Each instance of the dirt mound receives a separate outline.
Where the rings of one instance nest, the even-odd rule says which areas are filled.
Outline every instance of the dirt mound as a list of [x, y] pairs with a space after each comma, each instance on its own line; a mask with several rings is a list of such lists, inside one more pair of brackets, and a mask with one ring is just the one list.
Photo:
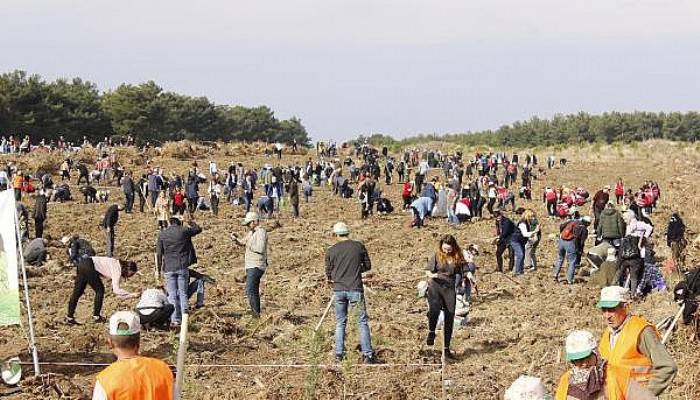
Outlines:
[[171, 158], [180, 160], [202, 158], [208, 156], [214, 148], [186, 140], [182, 141], [174, 142], [169, 142], [162, 145], [160, 152], [161, 157], [167, 158]]

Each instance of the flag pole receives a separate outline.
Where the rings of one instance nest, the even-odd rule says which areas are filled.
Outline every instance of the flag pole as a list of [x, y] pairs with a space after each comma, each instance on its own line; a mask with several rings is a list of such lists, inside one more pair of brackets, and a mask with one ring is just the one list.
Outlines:
[[15, 206], [14, 214], [15, 218], [15, 229], [18, 247], [18, 257], [20, 261], [24, 291], [28, 322], [29, 326], [30, 345], [34, 367], [35, 376], [40, 376], [40, 370], [39, 361], [34, 332], [33, 320], [31, 308], [28, 291], [28, 284], [23, 252], [21, 233], [19, 229], [19, 222]]

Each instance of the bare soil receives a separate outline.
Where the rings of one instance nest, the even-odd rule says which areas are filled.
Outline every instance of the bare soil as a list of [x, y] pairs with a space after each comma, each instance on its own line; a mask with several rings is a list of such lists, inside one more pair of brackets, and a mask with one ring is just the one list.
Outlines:
[[[540, 376], [552, 392], [564, 368], [563, 343], [568, 331], [586, 328], [599, 335], [605, 326], [594, 305], [598, 292], [580, 273], [577, 285], [555, 284], [551, 278], [556, 243], [547, 235], [556, 232], [557, 222], [544, 217], [546, 211], [540, 201], [517, 203], [535, 209], [543, 223], [543, 241], [538, 249], [540, 270], [517, 278], [495, 272], [495, 259], [490, 241], [494, 233], [494, 221], [487, 219], [453, 228], [440, 219], [431, 219], [423, 230], [406, 228], [407, 217], [402, 211], [361, 221], [357, 201], [332, 197], [329, 188], [319, 188], [309, 204], [301, 203], [301, 219], [293, 221], [288, 210], [283, 210], [279, 228], [270, 233], [270, 267], [262, 281], [263, 316], [253, 320], [247, 313], [242, 252], [228, 241], [229, 232], [242, 233], [243, 208], [222, 204], [218, 219], [203, 211], [194, 215], [205, 231], [194, 239], [200, 262], [196, 269], [216, 277], [218, 285], [207, 287], [206, 308], [192, 312], [188, 364], [321, 364], [310, 368], [206, 367], [187, 367], [185, 399], [340, 399], [497, 399], [520, 374]], [[637, 187], [648, 178], [659, 182], [662, 192], [661, 205], [654, 215], [655, 240], [660, 261], [669, 255], [663, 234], [671, 211], [681, 210], [691, 232], [700, 224], [695, 186], [700, 157], [696, 147], [652, 141], [632, 147], [579, 147], [558, 151], [571, 162], [566, 167], [540, 173], [532, 194], [538, 199], [545, 185], [583, 186], [592, 192], [622, 176], [629, 187]], [[455, 332], [453, 347], [459, 358], [441, 371], [441, 367], [397, 365], [441, 363], [439, 353], [423, 346], [427, 331], [426, 300], [417, 299], [415, 287], [440, 235], [453, 233], [462, 245], [477, 243], [483, 251], [478, 260], [479, 295], [474, 302], [468, 326]], [[341, 364], [334, 363], [333, 350], [334, 315], [332, 309], [316, 337], [311, 334], [330, 297], [330, 288], [325, 284], [323, 254], [332, 242], [331, 227], [339, 219], [348, 222], [354, 238], [366, 242], [374, 265], [366, 285], [373, 344], [386, 367], [363, 367], [355, 327], [348, 324], [348, 360]], [[40, 358], [47, 362], [110, 363], [113, 359], [105, 339], [106, 325], [88, 322], [76, 328], [62, 324], [75, 272], [64, 264], [65, 250], [58, 241], [52, 243], [51, 260], [41, 271], [30, 271], [29, 286]], [[154, 286], [153, 255], [157, 226], [154, 215], [137, 213], [121, 214], [117, 232], [117, 256], [137, 260], [143, 273], [127, 281], [125, 287], [133, 292]], [[18, 399], [89, 398], [98, 367], [43, 366], [43, 376], [33, 379], [31, 366], [26, 365]], [[104, 238], [98, 227], [107, 204], [84, 205], [77, 201], [50, 205], [46, 231], [53, 239], [76, 232], [91, 240], [99, 254], [103, 254]], [[666, 399], [700, 399], [700, 345], [689, 339], [690, 331], [681, 326], [668, 345], [680, 368]], [[149, 332], [142, 335], [142, 352], [174, 363], [177, 340], [175, 333]], [[632, 307], [635, 312], [655, 322], [676, 312], [670, 293], [656, 293]], [[23, 329], [6, 327], [0, 333], [0, 357], [20, 354], [23, 361], [30, 361]], [[230, 160], [257, 166], [274, 160], [252, 155], [238, 155], [230, 149], [198, 156], [201, 169], [212, 156], [223, 170]], [[136, 300], [120, 300], [107, 288], [103, 316], [135, 306]], [[153, 164], [184, 174], [193, 159], [155, 157]], [[93, 296], [89, 288], [78, 307], [77, 320], [89, 321]], [[382, 186], [394, 205], [401, 208], [400, 185]], [[697, 241], [688, 246], [688, 264], [695, 265], [699, 256]], [[283, 164], [304, 162], [308, 156], [284, 156]], [[131, 166], [140, 175], [143, 161], [134, 156]], [[113, 199], [122, 202], [121, 190], [112, 188]], [[549, 153], [539, 150], [541, 164]], [[668, 277], [671, 288], [678, 277]], [[435, 349], [442, 348], [439, 334]]]

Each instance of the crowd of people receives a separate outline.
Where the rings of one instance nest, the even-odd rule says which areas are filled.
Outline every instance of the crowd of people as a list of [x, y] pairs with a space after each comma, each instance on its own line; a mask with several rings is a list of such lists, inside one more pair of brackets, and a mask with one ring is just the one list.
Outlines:
[[[205, 307], [205, 285], [216, 284], [214, 277], [196, 271], [197, 257], [192, 238], [206, 230], [194, 218], [199, 212], [209, 212], [216, 218], [222, 206], [240, 208], [247, 233], [243, 238], [231, 232], [230, 241], [244, 251], [245, 292], [253, 319], [264, 313], [259, 289], [268, 266], [268, 235], [275, 228], [264, 223], [288, 212], [291, 219], [303, 218], [302, 205], [310, 202], [316, 190], [329, 190], [335, 201], [357, 201], [361, 220], [396, 211], [382, 186], [401, 185], [402, 210], [410, 215], [407, 224], [416, 230], [433, 220], [456, 226], [489, 218], [493, 220], [496, 271], [518, 276], [541, 269], [537, 253], [543, 237], [543, 226], [532, 204], [533, 180], [538, 179], [538, 158], [532, 154], [507, 156], [504, 152], [477, 153], [470, 157], [415, 148], [391, 157], [387, 148], [377, 149], [363, 142], [342, 153], [334, 143], [318, 145], [316, 158], [309, 157], [305, 162], [282, 164], [282, 146], [275, 146], [276, 161], [257, 166], [232, 161], [223, 169], [212, 159], [203, 169], [195, 160], [184, 175], [165, 170], [148, 160], [141, 176], [123, 165], [108, 138], [99, 144], [99, 158], [92, 166], [75, 160], [75, 149], [61, 138], [55, 143], [32, 146], [3, 138], [2, 153], [21, 153], [44, 148], [63, 150], [65, 157], [59, 169], [61, 184], [54, 184], [51, 170], [27, 173], [15, 163], [7, 162], [0, 173], [0, 189], [14, 190], [25, 244], [25, 262], [40, 266], [47, 258], [48, 237], [44, 237], [45, 224], [50, 223], [47, 203], [71, 201], [72, 180], [86, 203], [109, 203], [99, 225], [105, 236], [105, 256], [98, 256], [87, 238], [75, 233], [60, 240], [77, 275], [64, 322], [76, 326], [75, 311], [88, 286], [95, 292], [92, 320], [102, 323], [103, 280], [110, 280], [114, 294], [124, 299], [134, 299], [133, 311], [115, 313], [109, 321], [109, 338], [118, 361], [98, 376], [94, 399], [111, 398], [123, 377], [143, 369], [154, 372], [129, 383], [126, 391], [148, 386], [155, 392], [172, 392], [172, 378], [160, 362], [137, 355], [142, 329], [177, 329], [195, 296], [195, 308]], [[592, 196], [590, 215], [582, 215], [590, 197], [584, 188], [546, 187], [542, 197], [547, 217], [559, 219], [553, 278], [556, 283], [566, 262], [565, 283], [575, 285], [582, 262], [587, 259], [593, 270], [591, 280], [602, 288], [598, 306], [608, 327], [599, 342], [586, 330], [572, 332], [566, 339], [565, 351], [571, 369], [562, 377], [556, 392], [556, 399], [653, 399], [670, 385], [677, 369], [653, 325], [629, 312], [634, 301], [666, 286], [654, 252], [652, 216], [661, 196], [657, 183], [648, 180], [635, 193], [619, 178], [613, 189], [606, 185]], [[447, 359], [457, 358], [450, 348], [455, 322], [466, 325], [471, 296], [477, 289], [477, 257], [481, 253], [475, 243], [460, 245], [453, 235], [443, 235], [426, 265], [426, 280], [419, 284], [419, 293], [427, 299], [427, 346], [434, 346], [439, 328], [443, 332], [441, 354]], [[361, 351], [364, 363], [381, 363], [373, 350], [362, 275], [372, 269], [371, 257], [363, 242], [352, 239], [349, 226], [341, 220], [332, 227], [337, 241], [325, 251], [325, 275], [332, 289], [336, 315], [335, 356], [339, 362], [346, 358], [345, 338], [349, 309], [357, 310]], [[121, 284], [139, 271], [135, 261], [117, 258], [119, 213], [133, 213], [137, 198], [139, 213], [151, 213], [158, 236], [155, 246], [156, 274], [163, 285], [132, 293], [121, 288]], [[666, 240], [678, 269], [684, 269], [685, 225], [679, 214], [672, 215]], [[536, 379], [522, 378], [505, 393], [512, 400], [520, 392], [542, 383]], [[110, 202], [110, 191], [122, 191], [123, 203]], [[31, 213], [25, 207], [27, 193], [34, 197]], [[34, 240], [29, 240], [29, 218], [34, 222]], [[549, 168], [555, 167], [552, 155], [546, 159]], [[508, 254], [508, 268], [504, 269], [504, 254]]]

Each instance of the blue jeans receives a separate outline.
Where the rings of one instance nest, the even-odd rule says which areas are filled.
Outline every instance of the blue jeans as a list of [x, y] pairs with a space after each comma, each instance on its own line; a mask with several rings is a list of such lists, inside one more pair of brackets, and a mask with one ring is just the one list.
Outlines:
[[260, 284], [261, 279], [265, 271], [255, 267], [253, 268], [246, 268], [246, 292], [252, 312], [259, 315], [261, 313], [260, 296], [259, 290]]
[[345, 330], [347, 322], [348, 312], [349, 306], [353, 306], [353, 309], [357, 310], [358, 316], [360, 343], [363, 355], [370, 356], [374, 353], [371, 344], [370, 328], [369, 327], [363, 292], [355, 291], [334, 291], [335, 301], [336, 324], [335, 337], [335, 353], [339, 355], [344, 354], [345, 350]]
[[247, 214], [250, 210], [251, 205], [252, 193], [244, 193], [243, 198], [245, 205], [245, 211]]
[[577, 254], [575, 244], [573, 240], [567, 241], [559, 239], [558, 246], [558, 257], [555, 265], [554, 278], [557, 278], [563, 265], [565, 257], [568, 261], [567, 278], [568, 283], [573, 283], [575, 271], [577, 266], [576, 264]]
[[510, 245], [513, 251], [514, 257], [514, 272], [517, 274], [524, 274], [524, 246], [521, 242], [516, 240], [511, 240]]
[[135, 197], [134, 193], [128, 193], [130, 194], [125, 194], [125, 211], [129, 213], [132, 212]]
[[189, 273], [187, 269], [181, 271], [169, 272], [164, 272], [167, 293], [168, 291], [168, 301], [173, 305], [175, 309], [171, 316], [171, 323], [180, 323], [182, 318], [182, 313], [188, 313], [188, 295]]
[[151, 201], [151, 205], [154, 209], [155, 205], [155, 204], [159, 196], [160, 190], [154, 190], [149, 192], [150, 193]]
[[204, 282], [204, 278], [199, 278], [189, 283], [188, 290], [188, 299], [194, 294], [196, 293], [196, 308], [200, 308], [204, 306], [204, 289], [205, 291]]
[[453, 224], [457, 225], [459, 224], [459, 220], [456, 215], [454, 209], [450, 207], [448, 207], [447, 210], [447, 221], [449, 224]]

